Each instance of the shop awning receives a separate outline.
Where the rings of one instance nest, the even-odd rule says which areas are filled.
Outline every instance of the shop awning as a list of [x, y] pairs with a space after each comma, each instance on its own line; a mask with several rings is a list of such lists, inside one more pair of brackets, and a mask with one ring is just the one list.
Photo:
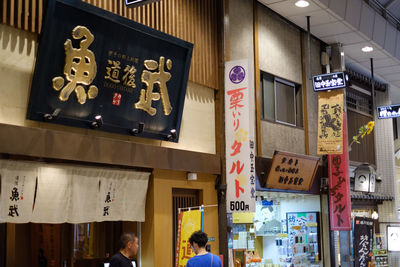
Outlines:
[[150, 173], [125, 170], [50, 164], [31, 162], [0, 160], [0, 222], [19, 223], [26, 223], [30, 222], [39, 223], [78, 223], [106, 221], [145, 221], [145, 206], [148, 181]]
[[385, 201], [391, 201], [395, 198], [393, 196], [377, 193], [368, 193], [355, 191], [351, 191], [351, 199], [354, 200], [366, 200]]

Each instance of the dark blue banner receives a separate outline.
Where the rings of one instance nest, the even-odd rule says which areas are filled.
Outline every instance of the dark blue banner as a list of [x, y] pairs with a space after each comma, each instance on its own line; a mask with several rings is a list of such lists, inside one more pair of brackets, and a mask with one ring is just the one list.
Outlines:
[[329, 90], [338, 89], [346, 87], [346, 81], [345, 74], [342, 72], [336, 72], [338, 73], [333, 73], [323, 74], [315, 76], [313, 76], [313, 85], [314, 91], [322, 91]]
[[354, 222], [354, 243], [355, 265], [357, 267], [369, 267], [371, 262], [372, 251], [373, 245], [373, 230], [374, 224], [373, 219], [361, 217], [355, 217]]
[[83, 2], [75, 0], [50, 0], [40, 40], [31, 91], [29, 108], [27, 118], [33, 120], [44, 121], [85, 128], [91, 128], [123, 134], [132, 134], [142, 137], [174, 141], [178, 140], [187, 84], [193, 45], [189, 43]]
[[384, 119], [400, 117], [400, 104], [395, 104], [397, 105], [383, 106], [377, 107], [377, 111], [378, 119]]

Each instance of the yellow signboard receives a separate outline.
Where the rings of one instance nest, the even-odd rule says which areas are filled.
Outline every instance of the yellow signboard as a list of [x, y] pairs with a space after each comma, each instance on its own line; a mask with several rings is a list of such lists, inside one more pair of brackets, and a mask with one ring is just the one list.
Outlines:
[[253, 223], [254, 213], [255, 212], [242, 212], [240, 213], [232, 213], [232, 222], [235, 223]]
[[343, 116], [343, 112], [344, 90], [333, 90], [335, 91], [319, 92], [318, 95], [318, 126], [317, 149], [317, 154], [343, 154], [343, 138], [342, 134]]
[[185, 267], [189, 259], [196, 255], [192, 250], [191, 244], [189, 243], [189, 239], [192, 233], [196, 231], [201, 230], [201, 210], [194, 210], [192, 211], [180, 212], [178, 216], [178, 224], [177, 243], [176, 254], [175, 267]]

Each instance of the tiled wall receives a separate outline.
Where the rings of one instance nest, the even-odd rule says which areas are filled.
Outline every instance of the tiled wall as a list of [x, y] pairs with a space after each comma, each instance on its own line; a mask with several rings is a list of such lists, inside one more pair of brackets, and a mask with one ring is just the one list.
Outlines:
[[[382, 182], [377, 184], [377, 192], [388, 195], [394, 196], [395, 170], [394, 155], [394, 142], [392, 120], [390, 119], [383, 119], [379, 120], [375, 118], [375, 134], [377, 166], [377, 174], [382, 177]], [[395, 208], [395, 201], [386, 201], [378, 207], [379, 219], [380, 222], [400, 222], [396, 217]], [[377, 92], [376, 97], [376, 105], [378, 106], [391, 104], [388, 94]], [[389, 255], [389, 266], [400, 266], [400, 253], [395, 253], [391, 252]], [[380, 229], [381, 233], [385, 233], [387, 224], [380, 223]], [[386, 242], [386, 237], [383, 241]]]
[[[377, 175], [380, 175], [382, 178], [382, 182], [377, 184], [377, 192], [382, 193], [380, 194], [394, 195], [393, 185], [394, 181], [394, 146], [393, 127], [391, 119], [375, 119], [375, 141], [376, 147], [377, 169]], [[387, 93], [377, 92], [376, 95], [376, 106], [389, 105], [390, 103], [389, 97]]]

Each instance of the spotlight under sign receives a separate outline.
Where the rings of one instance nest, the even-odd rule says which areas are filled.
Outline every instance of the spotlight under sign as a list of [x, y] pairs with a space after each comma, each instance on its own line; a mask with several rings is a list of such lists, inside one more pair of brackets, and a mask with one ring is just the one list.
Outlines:
[[338, 89], [346, 87], [346, 76], [344, 72], [339, 72], [335, 73], [332, 73], [324, 74], [313, 76], [313, 87], [315, 92], [329, 90]]
[[149, 4], [160, 0], [125, 0], [125, 3], [127, 7], [137, 7], [137, 6]]
[[400, 104], [395, 104], [397, 105], [383, 106], [377, 107], [378, 117], [378, 119], [384, 119], [400, 117]]

